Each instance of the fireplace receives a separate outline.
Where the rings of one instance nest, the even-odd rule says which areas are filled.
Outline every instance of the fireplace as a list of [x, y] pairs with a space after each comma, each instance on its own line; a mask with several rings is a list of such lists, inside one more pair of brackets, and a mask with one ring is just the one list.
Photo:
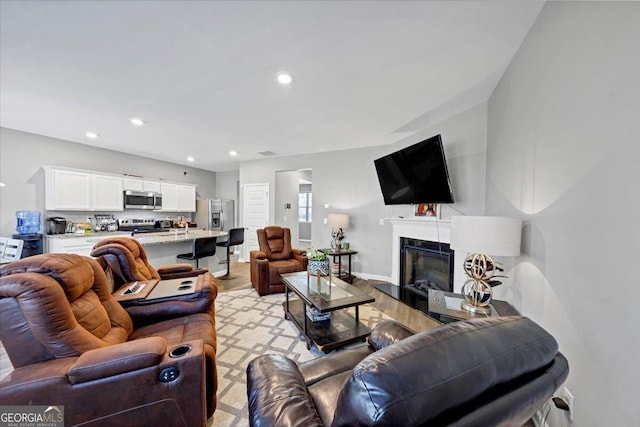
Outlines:
[[[451, 233], [450, 221], [419, 218], [389, 218], [393, 228], [391, 244], [391, 275], [388, 283], [373, 286], [379, 290], [420, 310], [422, 305], [427, 305], [427, 290], [415, 288], [415, 282], [419, 281], [421, 287], [429, 288], [427, 283], [438, 284], [437, 289], [443, 289], [454, 292], [459, 292], [464, 282], [465, 276], [462, 270], [462, 261], [458, 262], [454, 260], [455, 255], [449, 245]], [[432, 272], [428, 278], [420, 277], [420, 272], [424, 267]], [[407, 260], [407, 249], [409, 249], [409, 256]], [[410, 266], [403, 273], [406, 265]], [[404, 299], [401, 294], [408, 294]], [[404, 291], [408, 288], [409, 292]]]
[[412, 285], [419, 289], [433, 289], [451, 292], [453, 291], [453, 269], [454, 251], [450, 249], [450, 245], [446, 243], [428, 241], [402, 237], [400, 241], [400, 282], [401, 292], [407, 286]]
[[454, 262], [454, 251], [450, 250], [450, 245], [446, 243], [400, 237], [400, 270], [399, 293], [400, 299], [407, 304], [419, 310], [427, 312], [428, 308], [428, 290], [432, 289], [453, 292]]

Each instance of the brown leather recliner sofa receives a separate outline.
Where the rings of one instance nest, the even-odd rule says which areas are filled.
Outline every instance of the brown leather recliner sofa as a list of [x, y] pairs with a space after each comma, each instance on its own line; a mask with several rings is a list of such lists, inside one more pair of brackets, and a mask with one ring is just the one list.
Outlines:
[[250, 251], [250, 266], [251, 282], [253, 286], [260, 295], [283, 292], [285, 287], [281, 280], [280, 274], [305, 271], [308, 263], [305, 250], [292, 249], [290, 229], [277, 226], [269, 226], [262, 229], [258, 229], [257, 234], [260, 251]]
[[[217, 295], [218, 286], [215, 277], [205, 269], [194, 269], [192, 265], [187, 263], [174, 264], [161, 267], [156, 270], [148, 261], [146, 252], [142, 244], [133, 238], [122, 236], [115, 236], [102, 239], [95, 245], [91, 253], [112, 277], [112, 293], [126, 284], [137, 281], [164, 280], [183, 278], [192, 278], [204, 275], [206, 280], [198, 280], [196, 284], [197, 288], [194, 293], [149, 301], [141, 300], [120, 301], [132, 318], [136, 326], [143, 325], [172, 318], [198, 313], [210, 313], [213, 317], [214, 307], [214, 301]], [[162, 281], [156, 286], [163, 286]]]
[[198, 313], [165, 321], [134, 329], [130, 316], [111, 295], [108, 279], [100, 265], [92, 258], [69, 254], [47, 254], [26, 258], [0, 268], [0, 338], [15, 369], [0, 382], [0, 405], [64, 405], [65, 425], [116, 425], [139, 426], [157, 425], [204, 426], [216, 408], [216, 336], [214, 319], [209, 313]]
[[298, 365], [282, 355], [268, 355], [255, 358], [247, 367], [250, 425], [255, 426], [403, 426], [522, 426], [552, 395], [565, 380], [569, 371], [568, 362], [559, 351], [556, 340], [530, 319], [519, 316], [477, 319], [453, 323], [416, 335], [398, 323], [387, 321], [374, 328], [366, 344], [342, 351]]

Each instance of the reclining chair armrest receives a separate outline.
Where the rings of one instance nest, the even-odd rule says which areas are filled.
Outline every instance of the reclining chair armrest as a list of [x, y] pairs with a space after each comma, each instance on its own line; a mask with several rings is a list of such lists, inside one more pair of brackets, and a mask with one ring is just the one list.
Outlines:
[[294, 249], [293, 251], [294, 259], [302, 263], [303, 269], [306, 269], [308, 264], [308, 259], [306, 255], [306, 251], [298, 249]]
[[259, 258], [251, 257], [251, 263], [250, 268], [251, 282], [253, 286], [260, 295], [264, 295], [269, 293], [270, 280], [269, 275], [269, 267], [270, 263], [267, 258]]
[[298, 367], [304, 379], [306, 385], [309, 387], [325, 379], [351, 370], [366, 357], [374, 352], [373, 347], [363, 343], [347, 349], [331, 353], [325, 356], [316, 358], [299, 364]]
[[163, 266], [157, 269], [158, 274], [161, 276], [161, 280], [165, 280], [181, 278], [188, 277], [194, 277], [205, 273], [209, 271], [206, 268], [194, 269], [192, 265], [187, 263], [177, 263]]
[[256, 260], [267, 259], [265, 253], [261, 251], [253, 250], [255, 251], [250, 251], [250, 261]]
[[266, 355], [258, 357], [249, 363], [247, 367], [247, 387], [249, 406], [250, 425], [254, 427], [282, 425], [291, 426], [323, 426], [313, 401], [308, 391], [303, 378], [295, 362], [281, 355]]
[[19, 397], [20, 394], [25, 394], [37, 396], [39, 395], [38, 391], [53, 388], [60, 384], [68, 384], [67, 374], [71, 366], [77, 361], [78, 357], [67, 357], [33, 364], [14, 369], [0, 381], [0, 402], [4, 405], [18, 405], [25, 404], [24, 400]]
[[68, 373], [69, 383], [76, 384], [91, 381], [124, 373], [156, 365], [160, 363], [166, 351], [166, 339], [159, 337], [149, 337], [88, 351], [82, 354], [70, 368]]
[[368, 338], [369, 346], [373, 348], [376, 351], [398, 342], [416, 333], [414, 331], [395, 321], [389, 320], [380, 323], [374, 328]]

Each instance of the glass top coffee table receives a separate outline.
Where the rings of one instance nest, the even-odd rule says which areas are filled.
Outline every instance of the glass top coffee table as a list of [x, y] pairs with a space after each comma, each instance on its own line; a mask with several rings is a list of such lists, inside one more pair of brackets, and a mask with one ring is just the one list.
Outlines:
[[[282, 280], [286, 287], [286, 299], [283, 304], [286, 319], [293, 321], [296, 326], [304, 335], [308, 350], [314, 343], [317, 348], [326, 353], [334, 349], [359, 340], [364, 340], [370, 333], [370, 329], [359, 322], [359, 305], [374, 302], [374, 298], [355, 287], [335, 277], [331, 277], [330, 283], [328, 277], [322, 277], [319, 284], [316, 276], [308, 276], [307, 272], [281, 274]], [[309, 316], [321, 318], [330, 312], [330, 317], [325, 320], [313, 321]], [[351, 307], [355, 307], [355, 317], [349, 314], [345, 309]], [[293, 292], [298, 298], [290, 301], [289, 292]], [[308, 310], [313, 313], [307, 315]]]

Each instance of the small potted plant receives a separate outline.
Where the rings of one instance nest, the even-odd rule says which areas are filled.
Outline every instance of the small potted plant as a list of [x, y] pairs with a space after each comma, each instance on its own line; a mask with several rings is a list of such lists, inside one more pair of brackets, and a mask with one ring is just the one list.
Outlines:
[[329, 258], [327, 254], [323, 252], [313, 248], [309, 248], [306, 253], [308, 260], [308, 274], [316, 276], [329, 276], [330, 267]]

